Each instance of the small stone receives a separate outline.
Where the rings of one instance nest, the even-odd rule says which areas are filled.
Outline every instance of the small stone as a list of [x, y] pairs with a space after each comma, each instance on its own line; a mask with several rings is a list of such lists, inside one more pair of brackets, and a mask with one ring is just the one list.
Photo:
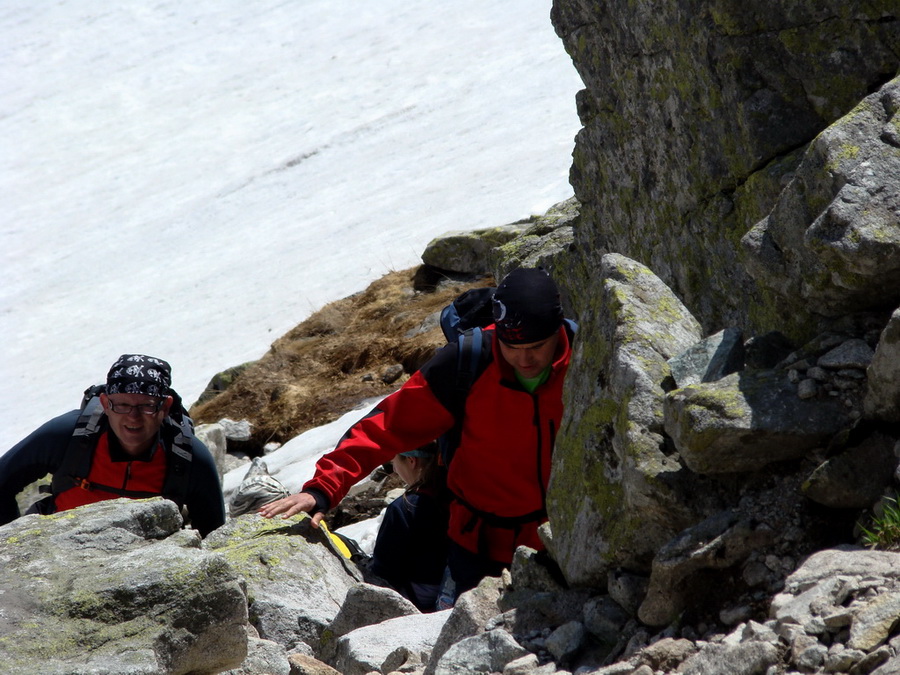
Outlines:
[[564, 662], [572, 658], [582, 646], [585, 635], [585, 630], [583, 625], [577, 621], [571, 621], [557, 628], [546, 640], [546, 647], [552, 653], [556, 660]]
[[757, 587], [762, 586], [767, 583], [770, 573], [766, 566], [762, 563], [758, 561], [752, 561], [745, 566], [743, 570], [742, 577], [745, 583], [751, 587]]
[[858, 388], [860, 383], [857, 380], [836, 376], [833, 381], [835, 386], [838, 390], [845, 391], [856, 389]]
[[814, 398], [818, 392], [818, 386], [816, 381], [812, 379], [805, 379], [800, 382], [798, 386], [798, 397], [804, 400]]
[[774, 555], [770, 554], [765, 557], [765, 566], [770, 570], [777, 573], [781, 572], [781, 562], [779, 558]]
[[818, 365], [824, 368], [836, 370], [844, 368], [853, 368], [866, 369], [871, 363], [874, 356], [874, 351], [863, 339], [857, 339], [848, 340], [824, 355], [818, 361]]
[[849, 626], [852, 620], [853, 614], [851, 610], [843, 608], [840, 608], [822, 617], [827, 629], [832, 633], [836, 632], [840, 629]]
[[236, 421], [228, 418], [223, 418], [218, 422], [223, 428], [227, 439], [231, 441], [249, 441], [251, 437], [251, 425], [249, 421], [245, 419]]
[[796, 665], [805, 670], [813, 671], [819, 668], [824, 662], [828, 651], [826, 647], [813, 640], [813, 643], [799, 650], [793, 649], [793, 660]]
[[539, 666], [539, 658], [534, 654], [528, 654], [507, 664], [502, 671], [504, 675], [527, 675], [533, 672]]
[[383, 371], [381, 378], [382, 382], [386, 384], [391, 384], [397, 381], [404, 373], [404, 369], [402, 365], [398, 364], [394, 364]]
[[853, 666], [864, 658], [865, 652], [858, 650], [845, 648], [843, 645], [837, 644], [831, 647], [825, 658], [824, 665], [826, 672], [832, 672], [839, 673], [848, 672]]
[[269, 454], [282, 447], [282, 444], [278, 442], [268, 442], [263, 447], [263, 455]]
[[880, 666], [887, 662], [891, 655], [890, 649], [885, 645], [872, 652], [865, 655], [853, 669], [854, 675], [857, 673], [870, 673]]
[[719, 614], [719, 618], [722, 623], [727, 626], [733, 626], [749, 619], [752, 615], [752, 609], [748, 606], [743, 605], [737, 607], [722, 609]]

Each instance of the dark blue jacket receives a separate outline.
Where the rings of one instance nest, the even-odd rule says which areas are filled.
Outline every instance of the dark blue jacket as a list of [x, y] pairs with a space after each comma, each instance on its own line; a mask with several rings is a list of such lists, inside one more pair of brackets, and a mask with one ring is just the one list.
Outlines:
[[[75, 410], [48, 421], [0, 457], [0, 525], [10, 522], [20, 515], [16, 495], [31, 483], [57, 471], [61, 465], [80, 414], [80, 410]], [[225, 506], [217, 468], [210, 452], [200, 440], [194, 437], [191, 444], [192, 453], [186, 495], [163, 495], [187, 508], [192, 526], [203, 536], [225, 523]], [[172, 456], [172, 442], [163, 435], [161, 439], [168, 456]]]
[[449, 539], [447, 535], [448, 514], [447, 507], [432, 495], [415, 492], [410, 492], [393, 501], [387, 508], [377, 535], [372, 557], [371, 567], [372, 571], [413, 602], [421, 611], [434, 610], [437, 593], [447, 562], [447, 551]]

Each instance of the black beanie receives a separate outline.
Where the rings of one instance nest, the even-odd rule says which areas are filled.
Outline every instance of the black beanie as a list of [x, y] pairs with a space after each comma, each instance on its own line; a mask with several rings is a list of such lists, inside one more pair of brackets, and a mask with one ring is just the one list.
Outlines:
[[499, 339], [507, 344], [525, 344], [541, 341], [553, 335], [559, 328], [563, 320], [563, 314], [558, 287], [543, 268], [518, 268], [509, 273], [500, 283], [493, 297], [493, 314]]
[[171, 383], [171, 367], [167, 362], [154, 357], [137, 354], [126, 354], [119, 357], [109, 370], [107, 377], [106, 394], [141, 394], [163, 398], [168, 396]]

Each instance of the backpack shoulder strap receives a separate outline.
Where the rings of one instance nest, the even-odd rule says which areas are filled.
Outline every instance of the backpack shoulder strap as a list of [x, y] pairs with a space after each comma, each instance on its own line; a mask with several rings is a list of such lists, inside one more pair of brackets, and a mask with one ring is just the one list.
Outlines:
[[444, 466], [449, 466], [460, 440], [466, 400], [472, 385], [487, 367], [492, 358], [492, 331], [486, 331], [479, 327], [475, 327], [460, 334], [457, 340], [457, 358], [456, 379], [450, 411], [455, 419], [454, 426], [438, 439], [441, 459]]
[[104, 411], [98, 395], [105, 390], [104, 385], [95, 385], [84, 392], [81, 413], [78, 418], [63, 457], [63, 461], [53, 476], [51, 483], [51, 493], [56, 495], [78, 485], [89, 475], [93, 459], [93, 455], [97, 440], [103, 428]]
[[462, 408], [471, 386], [482, 373], [492, 359], [492, 331], [486, 331], [480, 327], [475, 327], [460, 334], [458, 339], [456, 391], [460, 394], [459, 402]]
[[188, 496], [191, 464], [193, 459], [193, 441], [194, 435], [193, 422], [185, 410], [181, 398], [173, 391], [169, 391], [174, 400], [168, 416], [165, 420], [163, 426], [163, 441], [166, 446], [170, 463], [163, 488], [163, 494], [181, 506], [185, 504]]

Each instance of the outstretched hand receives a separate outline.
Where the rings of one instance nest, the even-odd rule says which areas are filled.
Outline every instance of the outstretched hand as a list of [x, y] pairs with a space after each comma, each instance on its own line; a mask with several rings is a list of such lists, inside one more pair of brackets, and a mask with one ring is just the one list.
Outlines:
[[[310, 512], [316, 507], [316, 501], [314, 497], [308, 493], [300, 492], [269, 503], [264, 505], [258, 509], [259, 515], [267, 518], [271, 518], [279, 514], [284, 514], [282, 518], [289, 518], [303, 511]], [[317, 512], [311, 518], [311, 522], [312, 526], [318, 528], [320, 522], [324, 516], [324, 512]]]

